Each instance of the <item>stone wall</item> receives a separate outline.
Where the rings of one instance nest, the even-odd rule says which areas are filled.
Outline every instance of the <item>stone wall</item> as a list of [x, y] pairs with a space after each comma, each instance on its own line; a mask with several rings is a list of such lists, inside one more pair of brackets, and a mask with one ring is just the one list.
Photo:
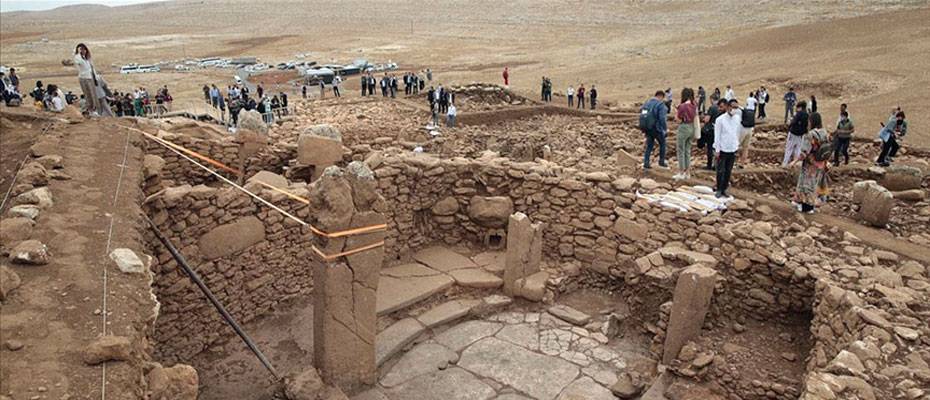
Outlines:
[[[160, 177], [165, 187], [187, 184], [194, 185], [215, 182], [216, 178], [206, 171], [196, 166], [169, 149], [151, 140], [146, 140], [145, 145], [145, 152], [149, 155], [157, 156], [165, 161], [160, 171]], [[158, 136], [173, 143], [213, 159], [233, 168], [240, 168], [240, 162], [239, 158], [240, 146], [232, 135], [218, 139], [204, 139], [159, 130]], [[281, 174], [288, 161], [295, 158], [297, 153], [296, 143], [290, 144], [266, 144], [254, 154], [245, 159], [246, 178], [262, 170], [266, 170]], [[236, 177], [232, 174], [224, 171], [219, 171], [229, 178], [235, 181]], [[217, 168], [198, 160], [212, 169]]]
[[[389, 202], [388, 217], [391, 227], [387, 244], [388, 254], [401, 254], [433, 241], [480, 243], [497, 229], [484, 215], [479, 216], [473, 204], [489, 198], [507, 198], [512, 204], [512, 211], [519, 211], [544, 224], [544, 251], [550, 259], [566, 262], [576, 261], [593, 272], [625, 280], [631, 293], [647, 296], [669, 296], [679, 269], [696, 257], [710, 257], [726, 279], [719, 286], [715, 309], [722, 313], [739, 312], [762, 318], [810, 310], [814, 287], [801, 264], [787, 259], [787, 253], [794, 241], [808, 242], [810, 237], [800, 232], [787, 232], [761, 220], [776, 218], [750, 203], [738, 201], [724, 214], [675, 213], [638, 199], [636, 193], [669, 190], [670, 186], [647, 179], [578, 172], [547, 163], [519, 163], [504, 159], [437, 159], [427, 155], [380, 155], [374, 170], [382, 193]], [[651, 256], [657, 262], [643, 264], [641, 258]], [[775, 240], [786, 236], [790, 238], [785, 244]], [[658, 251], [663, 248], [676, 248], [683, 251]], [[506, 211], [499, 214], [504, 218], [510, 215]]]
[[[196, 186], [185, 185], [166, 189], [160, 194], [150, 197], [144, 207], [145, 211], [174, 244], [230, 313], [242, 324], [272, 309], [275, 304], [294, 296], [307, 295], [312, 289], [310, 236], [308, 230], [234, 188], [228, 187], [218, 189], [200, 185]], [[221, 338], [227, 338], [235, 335], [199, 290], [182, 271], [165, 248], [148, 231], [147, 240], [156, 259], [152, 268], [155, 274], [155, 292], [162, 305], [155, 329], [157, 356], [166, 361], [187, 360]], [[265, 190], [262, 195], [304, 220], [309, 214], [308, 206], [281, 198]]]

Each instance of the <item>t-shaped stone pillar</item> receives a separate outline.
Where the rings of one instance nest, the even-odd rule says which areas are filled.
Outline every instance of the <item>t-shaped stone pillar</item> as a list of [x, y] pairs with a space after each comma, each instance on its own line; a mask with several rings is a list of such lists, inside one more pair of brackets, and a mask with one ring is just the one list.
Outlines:
[[333, 165], [342, 160], [343, 149], [341, 133], [330, 125], [323, 124], [311, 126], [304, 130], [298, 137], [298, 151], [297, 158], [299, 164], [314, 166], [313, 181], [317, 180], [326, 168]]
[[[347, 390], [363, 385], [376, 383], [377, 375], [375, 360], [376, 304], [379, 275], [384, 257], [383, 246], [327, 261], [317, 255], [313, 264], [314, 330], [314, 363], [326, 382]], [[343, 169], [334, 166], [326, 169], [310, 189], [312, 224], [322, 231], [330, 233], [385, 223], [385, 201], [376, 191], [376, 184], [372, 171], [362, 162], [353, 162]], [[355, 249], [384, 240], [386, 232], [381, 231], [347, 237], [331, 238], [315, 235], [314, 243], [322, 252], [331, 255]]]
[[666, 335], [662, 363], [667, 365], [676, 358], [684, 345], [689, 341], [696, 339], [699, 335], [711, 302], [717, 276], [717, 272], [713, 269], [700, 264], [695, 264], [688, 267], [681, 272], [676, 285]]
[[[533, 224], [525, 214], [518, 212], [511, 215], [508, 222], [506, 248], [504, 278], [504, 293], [510, 296], [522, 295], [525, 278], [540, 272], [540, 264], [542, 256], [542, 223]], [[538, 301], [542, 299], [532, 299]]]

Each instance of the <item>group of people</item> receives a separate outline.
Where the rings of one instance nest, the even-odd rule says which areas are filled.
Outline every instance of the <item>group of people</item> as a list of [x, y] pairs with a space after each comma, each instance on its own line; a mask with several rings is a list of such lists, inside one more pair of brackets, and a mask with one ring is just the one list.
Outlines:
[[585, 102], [587, 98], [590, 109], [594, 110], [596, 108], [598, 92], [596, 88], [593, 84], [590, 89], [586, 91], [584, 84], [580, 84], [576, 91], [571, 85], [566, 91], [566, 95], [569, 108], [576, 107], [580, 109], [585, 109]]
[[277, 94], [267, 94], [262, 84], [257, 85], [255, 91], [256, 96], [251, 96], [248, 86], [231, 85], [227, 86], [225, 96], [223, 90], [214, 85], [203, 85], [204, 100], [216, 109], [220, 110], [222, 120], [225, 124], [227, 108], [229, 113], [229, 125], [238, 127], [239, 115], [243, 110], [247, 111], [254, 110], [262, 115], [263, 122], [270, 124], [274, 123], [275, 119], [289, 114], [288, 109], [288, 94], [282, 91]]
[[19, 91], [19, 78], [16, 74], [15, 68], [9, 68], [9, 75], [0, 72], [0, 97], [6, 106], [19, 106], [22, 102], [22, 96]]
[[451, 128], [455, 126], [455, 119], [457, 115], [457, 110], [454, 104], [455, 98], [455, 94], [447, 90], [441, 85], [436, 88], [430, 87], [427, 93], [427, 99], [431, 112], [433, 126], [439, 126], [439, 115], [446, 115], [446, 125]]
[[[682, 89], [681, 98], [674, 117], [679, 124], [676, 136], [679, 172], [673, 178], [680, 179], [690, 178], [692, 140], [697, 139], [698, 148], [706, 148], [707, 158], [706, 169], [716, 171], [716, 198], [727, 198], [734, 165], [748, 163], [755, 118], [765, 118], [764, 104], [770, 101], [766, 87], [751, 92], [742, 106], [728, 85], [726, 94], [721, 98], [719, 89], [715, 89], [710, 106], [704, 109], [706, 92], [699, 86], [696, 100], [694, 91], [689, 88]], [[813, 212], [817, 204], [827, 201], [829, 193], [829, 177], [827, 173], [830, 164], [837, 167], [842, 162], [849, 164], [849, 146], [856, 129], [846, 104], [842, 104], [832, 133], [828, 132], [822, 116], [812, 104], [802, 100], [792, 103], [791, 115], [782, 166], [789, 167], [800, 164], [800, 171], [793, 199], [799, 211], [809, 213]], [[639, 125], [645, 136], [643, 167], [651, 170], [650, 159], [655, 147], [659, 146], [659, 166], [666, 167], [665, 153], [670, 90], [658, 90], [653, 97], [644, 103], [640, 111]], [[897, 141], [907, 133], [907, 123], [904, 112], [899, 108], [895, 108], [879, 133], [883, 146], [876, 163], [883, 166], [889, 165], [900, 147]], [[786, 102], [798, 99], [792, 89], [785, 96]]]

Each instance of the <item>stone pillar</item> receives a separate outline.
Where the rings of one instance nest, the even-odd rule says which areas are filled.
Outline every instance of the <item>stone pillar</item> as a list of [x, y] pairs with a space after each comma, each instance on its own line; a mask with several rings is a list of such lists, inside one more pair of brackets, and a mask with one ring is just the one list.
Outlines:
[[507, 232], [504, 279], [504, 292], [510, 296], [519, 295], [522, 288], [523, 279], [540, 271], [540, 264], [542, 257], [543, 232], [541, 223], [533, 224], [525, 214], [518, 212], [510, 216], [507, 228]]
[[[323, 380], [347, 391], [362, 385], [374, 384], [377, 378], [375, 359], [376, 304], [379, 275], [384, 257], [384, 246], [327, 261], [314, 254], [313, 275], [314, 319], [313, 323], [314, 343], [314, 365], [319, 369]], [[363, 162], [353, 162], [344, 170], [335, 166], [327, 168], [310, 189], [312, 224], [325, 232], [334, 232], [384, 223], [385, 201], [377, 192], [373, 173]], [[347, 251], [384, 240], [386, 232], [381, 231], [348, 237], [328, 238], [316, 235], [313, 243], [326, 254], [334, 254]]]
[[314, 167], [314, 171], [312, 177], [312, 181], [317, 180], [326, 168], [333, 165], [342, 160], [343, 150], [341, 133], [333, 127], [329, 125], [322, 124], [309, 127], [300, 134], [298, 140], [298, 163], [302, 165], [309, 165]]
[[662, 363], [667, 365], [678, 356], [681, 349], [687, 342], [698, 338], [711, 302], [717, 276], [717, 272], [713, 269], [700, 264], [694, 264], [681, 271], [676, 286], [666, 334]]

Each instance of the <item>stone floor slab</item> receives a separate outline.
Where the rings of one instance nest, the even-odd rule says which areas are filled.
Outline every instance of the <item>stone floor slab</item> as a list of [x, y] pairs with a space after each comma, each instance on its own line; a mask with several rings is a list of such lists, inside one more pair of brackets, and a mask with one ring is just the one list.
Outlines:
[[376, 364], [379, 366], [396, 354], [405, 346], [410, 343], [425, 331], [425, 327], [419, 322], [413, 318], [406, 318], [395, 323], [377, 335], [376, 340]]
[[511, 393], [507, 393], [509, 394], [504, 394], [500, 395], [493, 400], [533, 400], [528, 397], [519, 394]]
[[358, 394], [352, 397], [351, 396], [351, 400], [390, 400], [382, 391], [380, 388], [374, 388]]
[[583, 326], [590, 322], [591, 318], [589, 315], [571, 307], [564, 305], [556, 305], [549, 308], [548, 312], [552, 315], [558, 318], [578, 326]]
[[437, 372], [411, 380], [400, 386], [386, 391], [390, 400], [489, 400], [496, 396], [496, 392], [492, 388], [470, 373], [460, 368], [449, 368], [449, 369]]
[[450, 274], [458, 285], [471, 288], [490, 289], [497, 288], [503, 285], [503, 280], [499, 277], [483, 270], [474, 268], [469, 268], [451, 271]]
[[602, 386], [589, 377], [586, 376], [573, 382], [559, 395], [558, 400], [616, 400], [616, 398], [610, 390]]
[[399, 278], [430, 276], [438, 275], [440, 272], [418, 263], [408, 263], [382, 269], [381, 274], [384, 275]]
[[435, 246], [423, 249], [414, 254], [414, 259], [434, 269], [444, 272], [449, 272], [457, 269], [470, 268], [477, 268], [477, 265], [472, 260], [445, 247], [439, 246]]
[[539, 335], [536, 327], [526, 324], [516, 324], [514, 325], [508, 325], [501, 329], [495, 336], [495, 337], [531, 350], [535, 351], [539, 349]]
[[377, 315], [384, 315], [404, 308], [449, 288], [454, 284], [454, 279], [442, 274], [430, 276], [415, 276], [404, 278], [396, 278], [382, 274], [377, 293]]
[[453, 300], [435, 307], [416, 317], [421, 323], [430, 328], [457, 320], [469, 314], [472, 308], [479, 304], [480, 300]]
[[473, 257], [472, 260], [483, 269], [496, 275], [502, 275], [505, 265], [505, 252], [484, 252]]
[[509, 386], [540, 400], [552, 400], [579, 375], [579, 368], [560, 358], [542, 355], [496, 338], [490, 337], [481, 340], [464, 350], [458, 363], [460, 367]]
[[498, 323], [474, 320], [463, 323], [451, 328], [435, 337], [436, 341], [456, 352], [460, 351], [469, 345], [485, 337], [493, 335], [500, 330], [503, 325]]
[[412, 348], [409, 352], [405, 353], [391, 369], [380, 380], [381, 385], [388, 388], [400, 385], [414, 378], [443, 370], [450, 364], [455, 363], [458, 359], [458, 355], [442, 345], [435, 343], [422, 343]]

